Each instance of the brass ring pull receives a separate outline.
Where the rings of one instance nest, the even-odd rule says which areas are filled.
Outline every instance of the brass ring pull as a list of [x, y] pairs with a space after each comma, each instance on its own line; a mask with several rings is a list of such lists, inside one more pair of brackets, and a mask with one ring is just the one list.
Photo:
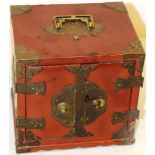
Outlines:
[[94, 21], [93, 23], [93, 19], [91, 15], [69, 15], [65, 16], [56, 16], [52, 17], [54, 18], [54, 21], [56, 29], [62, 29], [63, 27], [63, 23], [67, 22], [80, 21], [83, 23], [85, 23], [88, 29], [94, 28], [95, 26]]

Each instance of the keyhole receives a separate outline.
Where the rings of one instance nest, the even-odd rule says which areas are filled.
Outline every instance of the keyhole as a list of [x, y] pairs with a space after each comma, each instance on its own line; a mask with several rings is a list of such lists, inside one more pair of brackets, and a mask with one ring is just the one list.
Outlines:
[[89, 100], [89, 95], [86, 95], [85, 100], [85, 102], [88, 102]]

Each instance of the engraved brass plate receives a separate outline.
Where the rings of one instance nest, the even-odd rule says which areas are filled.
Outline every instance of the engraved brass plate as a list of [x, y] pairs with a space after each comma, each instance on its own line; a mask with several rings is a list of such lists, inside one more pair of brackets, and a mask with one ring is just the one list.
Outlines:
[[143, 87], [143, 83], [144, 79], [143, 77], [132, 77], [125, 79], [121, 78], [117, 78], [115, 84], [115, 88], [118, 90], [130, 88], [135, 87]]
[[80, 65], [78, 66], [67, 66], [66, 69], [75, 74], [76, 80], [76, 85], [72, 85], [66, 86], [63, 90], [53, 97], [52, 98], [52, 116], [57, 120], [63, 125], [66, 127], [68, 127], [72, 128], [71, 132], [67, 135], [64, 137], [81, 137], [94, 135], [91, 133], [86, 131], [84, 127], [84, 125], [90, 124], [93, 122], [101, 115], [106, 111], [107, 107], [107, 94], [100, 88], [95, 83], [89, 82], [86, 81], [90, 71], [95, 70], [96, 66], [96, 65]]
[[33, 129], [37, 129], [44, 130], [45, 128], [45, 119], [43, 118], [39, 118], [35, 119], [31, 118], [17, 118], [16, 121], [16, 127], [19, 128]]
[[[56, 119], [61, 122], [61, 124], [67, 127], [73, 127], [75, 124], [75, 117], [74, 119], [75, 111], [74, 112], [75, 107], [74, 102], [76, 94], [76, 86], [72, 85], [69, 85], [57, 95], [53, 98], [52, 110], [53, 116]], [[105, 101], [107, 97], [105, 93], [95, 84], [90, 82], [87, 82], [85, 87], [86, 91], [85, 89], [87, 95], [85, 96], [84, 107], [85, 107], [83, 117], [81, 117], [83, 124], [89, 124], [95, 121], [101, 114], [105, 112], [106, 108], [107, 108], [106, 101]]]
[[112, 124], [120, 123], [121, 122], [130, 120], [134, 120], [139, 118], [139, 110], [131, 110], [133, 111], [121, 112], [114, 112], [112, 116]]
[[45, 95], [46, 91], [46, 83], [44, 82], [38, 82], [30, 83], [26, 82], [28, 83], [16, 83], [16, 93], [21, 93], [32, 94], [41, 95]]

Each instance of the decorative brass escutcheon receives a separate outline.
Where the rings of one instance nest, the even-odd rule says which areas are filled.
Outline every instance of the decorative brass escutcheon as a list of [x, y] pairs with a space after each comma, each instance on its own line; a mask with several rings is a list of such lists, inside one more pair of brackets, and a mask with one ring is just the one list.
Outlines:
[[101, 115], [106, 111], [107, 107], [107, 94], [97, 85], [95, 83], [86, 81], [87, 78], [89, 74], [89, 72], [95, 70], [96, 66], [97, 65], [79, 65], [77, 66], [67, 66], [66, 69], [75, 74], [76, 78], [76, 84], [74, 85], [70, 85], [66, 86], [63, 90], [53, 97], [52, 98], [52, 116], [62, 124], [63, 126], [72, 128], [72, 129], [69, 134], [65, 135], [65, 137], [80, 137], [91, 136], [94, 134], [85, 130], [84, 125], [87, 125], [92, 123], [93, 122]]

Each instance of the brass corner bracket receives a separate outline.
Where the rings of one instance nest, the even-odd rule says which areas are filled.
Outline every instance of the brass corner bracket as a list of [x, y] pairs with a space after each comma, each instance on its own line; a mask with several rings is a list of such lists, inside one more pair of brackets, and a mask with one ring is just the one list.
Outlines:
[[[15, 48], [15, 57], [16, 61], [13, 62], [16, 63], [16, 77], [20, 79], [20, 78], [24, 78], [26, 76], [24, 75], [23, 74], [23, 70], [26, 65], [39, 65], [40, 59], [39, 55], [33, 50], [22, 46], [16, 45]], [[29, 76], [28, 78], [30, 78]]]
[[[27, 131], [26, 133], [24, 131], [22, 130], [18, 130], [17, 133], [17, 139], [16, 137], [17, 145], [16, 152], [19, 153], [24, 153], [31, 152], [31, 146], [39, 146], [40, 144], [40, 142], [41, 138], [37, 136], [36, 137], [32, 131]], [[25, 134], [26, 134], [26, 137], [25, 136]], [[25, 138], [26, 138], [26, 141], [25, 139]]]
[[135, 142], [134, 134], [135, 128], [135, 121], [131, 122], [129, 124], [125, 124], [117, 131], [113, 134], [113, 139], [121, 139], [121, 145], [125, 145], [132, 144]]
[[123, 50], [123, 56], [124, 60], [133, 59], [137, 59], [138, 57], [139, 61], [138, 67], [137, 71], [141, 73], [143, 72], [143, 68], [145, 59], [145, 56], [144, 49], [140, 41], [141, 40], [134, 40], [130, 42], [129, 43]]

